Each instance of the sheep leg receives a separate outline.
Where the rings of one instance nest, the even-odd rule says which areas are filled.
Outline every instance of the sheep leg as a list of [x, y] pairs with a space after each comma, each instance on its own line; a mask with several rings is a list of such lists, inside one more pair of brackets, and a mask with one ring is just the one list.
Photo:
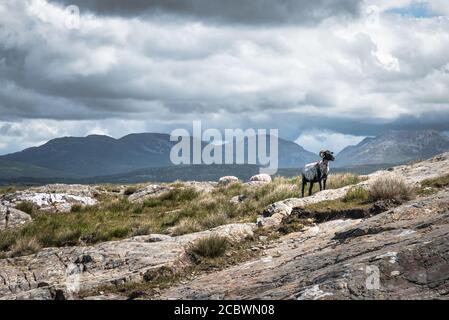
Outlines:
[[303, 177], [302, 182], [302, 198], [304, 198], [304, 194], [306, 183], [305, 179]]
[[324, 179], [323, 182], [323, 189], [326, 190], [326, 187], [327, 179]]
[[312, 191], [314, 183], [312, 182], [310, 182], [309, 192], [309, 196], [313, 195], [312, 194]]
[[320, 179], [319, 184], [320, 191], [324, 190], [323, 189], [322, 181]]

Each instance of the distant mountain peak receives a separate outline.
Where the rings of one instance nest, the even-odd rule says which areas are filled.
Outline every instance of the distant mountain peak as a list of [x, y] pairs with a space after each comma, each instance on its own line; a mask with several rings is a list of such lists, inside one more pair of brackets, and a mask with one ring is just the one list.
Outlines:
[[[17, 163], [47, 170], [45, 174], [51, 171], [78, 177], [87, 177], [120, 174], [141, 169], [169, 167], [174, 166], [170, 160], [170, 153], [172, 148], [177, 142], [170, 141], [170, 135], [162, 133], [133, 133], [118, 139], [105, 135], [94, 134], [83, 137], [62, 137], [51, 140], [43, 145], [26, 149], [20, 152], [0, 156], [0, 160]], [[294, 142], [279, 138], [279, 168], [299, 168], [305, 164], [316, 160], [318, 156], [306, 150]], [[39, 170], [35, 169], [27, 172], [34, 172]], [[202, 142], [203, 147], [206, 142]]]
[[377, 164], [395, 164], [404, 163], [412, 160], [428, 158], [437, 154], [449, 151], [449, 138], [436, 130], [388, 130], [372, 138], [366, 138], [357, 145], [347, 147], [340, 152], [337, 156], [336, 165], [340, 167], [356, 165]]

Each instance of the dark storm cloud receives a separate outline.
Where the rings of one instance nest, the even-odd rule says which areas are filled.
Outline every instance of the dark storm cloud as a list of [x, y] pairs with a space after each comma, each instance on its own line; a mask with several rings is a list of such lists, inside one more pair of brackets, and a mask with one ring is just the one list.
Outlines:
[[[150, 131], [168, 132], [179, 127], [190, 128], [193, 120], [202, 120], [204, 127], [223, 129], [228, 128], [279, 128], [281, 136], [294, 140], [301, 134], [314, 131], [333, 132], [349, 136], [375, 135], [387, 129], [433, 129], [449, 131], [449, 43], [447, 39], [449, 20], [420, 22], [405, 20], [384, 20], [375, 28], [366, 27], [363, 18], [342, 22], [337, 18], [358, 15], [360, 1], [272, 1], [264, 0], [218, 1], [214, 0], [140, 1], [61, 0], [57, 2], [0, 0], [0, 136], [0, 152], [63, 135], [83, 135], [94, 132], [120, 136], [131, 132]], [[69, 31], [64, 24], [64, 5], [75, 4], [81, 8], [81, 28]], [[18, 137], [13, 140], [5, 140], [5, 136]], [[44, 133], [36, 138], [36, 131]]]
[[354, 136], [375, 136], [382, 132], [390, 130], [421, 130], [430, 129], [441, 131], [449, 131], [449, 110], [429, 115], [425, 115], [418, 117], [408, 116], [404, 116], [397, 119], [387, 120], [369, 118], [363, 119], [357, 119], [341, 116], [336, 119], [335, 117], [317, 116], [309, 116], [289, 114], [270, 113], [269, 119], [262, 121], [253, 121], [250, 117], [242, 120], [242, 123], [237, 123], [245, 128], [260, 127], [269, 129], [273, 127], [273, 123], [280, 124], [275, 128], [278, 128], [281, 136], [294, 141], [302, 132], [318, 131], [322, 130]]
[[327, 18], [334, 17], [353, 17], [359, 14], [361, 0], [280, 0], [276, 1], [270, 0], [152, 0], [130, 0], [126, 1], [120, 0], [54, 0], [67, 6], [75, 4], [82, 10], [89, 10], [102, 15], [134, 16], [167, 14], [173, 16], [192, 18], [207, 21], [222, 23], [253, 24], [298, 24], [305, 25], [318, 23]]

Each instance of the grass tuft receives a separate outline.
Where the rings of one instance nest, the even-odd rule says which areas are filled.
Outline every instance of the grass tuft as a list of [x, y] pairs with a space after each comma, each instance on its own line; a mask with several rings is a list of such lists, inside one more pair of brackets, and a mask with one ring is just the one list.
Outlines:
[[216, 258], [222, 256], [226, 251], [228, 247], [229, 243], [227, 239], [223, 237], [212, 235], [212, 236], [198, 240], [190, 249], [190, 253], [196, 256], [207, 258]]
[[177, 225], [172, 233], [173, 236], [179, 236], [192, 233], [197, 232], [201, 230], [201, 226], [200, 225], [196, 220], [188, 219], [182, 219], [178, 225]]
[[351, 185], [354, 185], [359, 183], [368, 179], [369, 178], [365, 177], [355, 174], [351, 173], [343, 173], [339, 174], [334, 174], [329, 176], [327, 183], [327, 189], [336, 189]]
[[385, 177], [381, 177], [377, 179], [370, 185], [369, 192], [369, 201], [373, 202], [381, 200], [392, 200], [401, 203], [413, 199], [415, 193], [413, 187], [408, 186], [401, 178], [390, 176]]
[[356, 187], [350, 189], [342, 200], [345, 202], [367, 202], [369, 198], [369, 192], [365, 189], [362, 187]]
[[425, 180], [421, 182], [421, 186], [424, 188], [428, 187], [433, 188], [441, 189], [442, 188], [449, 187], [449, 174], [434, 178]]
[[37, 252], [41, 247], [40, 243], [39, 242], [36, 238], [32, 238], [28, 239], [24, 238], [23, 239], [19, 239], [12, 247], [11, 257], [23, 256], [32, 254]]
[[32, 215], [35, 210], [35, 205], [31, 202], [24, 201], [24, 202], [19, 203], [14, 207], [18, 210], [26, 213], [30, 215]]
[[126, 196], [129, 196], [137, 192], [137, 187], [133, 186], [129, 186], [131, 187], [127, 187], [124, 192], [125, 197]]

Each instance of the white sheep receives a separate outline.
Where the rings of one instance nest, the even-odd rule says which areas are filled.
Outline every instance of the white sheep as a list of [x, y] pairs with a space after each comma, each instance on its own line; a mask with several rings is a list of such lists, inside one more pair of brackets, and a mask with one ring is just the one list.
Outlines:
[[319, 183], [320, 191], [323, 190], [323, 183], [324, 185], [324, 191], [326, 188], [326, 184], [329, 171], [329, 161], [334, 161], [335, 159], [332, 152], [328, 150], [321, 150], [319, 156], [323, 159], [320, 161], [315, 163], [307, 164], [302, 172], [302, 197], [304, 197], [304, 193], [305, 187], [308, 182], [310, 183], [309, 192], [309, 196], [311, 196], [314, 183]]

